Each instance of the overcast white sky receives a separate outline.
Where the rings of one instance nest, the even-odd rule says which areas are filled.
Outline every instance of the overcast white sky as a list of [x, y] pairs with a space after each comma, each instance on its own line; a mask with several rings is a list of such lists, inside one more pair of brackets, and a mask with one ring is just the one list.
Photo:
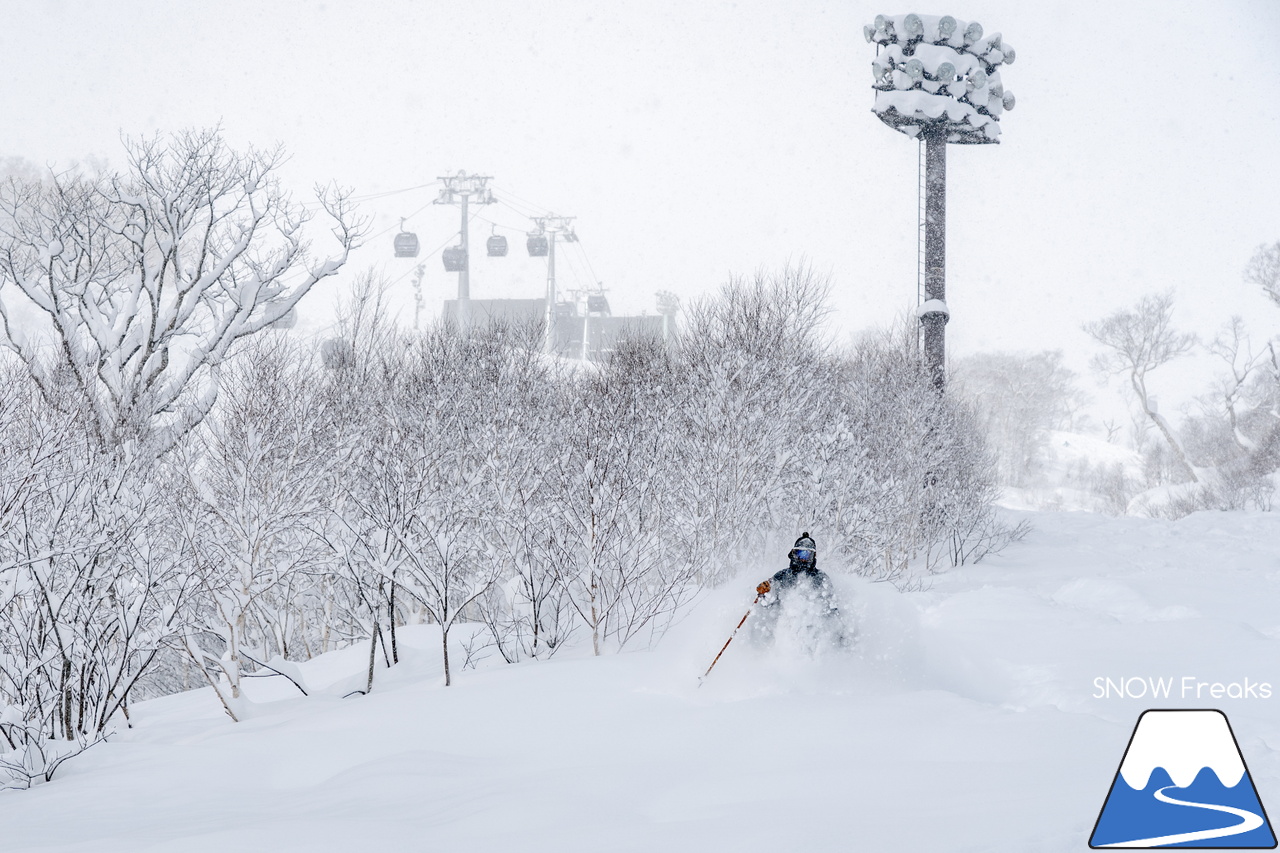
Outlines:
[[[5, 126], [0, 153], [58, 165], [91, 155], [119, 160], [119, 137], [221, 124], [233, 144], [283, 144], [292, 154], [287, 176], [301, 186], [334, 179], [363, 195], [417, 186], [456, 169], [493, 175], [497, 195], [520, 206], [576, 216], [585, 258], [570, 250], [561, 269], [563, 286], [603, 280], [616, 312], [653, 311], [655, 290], [705, 293], [730, 276], [803, 258], [834, 280], [836, 318], [842, 332], [887, 324], [915, 303], [916, 144], [882, 125], [871, 113], [870, 59], [861, 28], [878, 14], [912, 11], [851, 0], [556, 2], [371, 2], [114, 0], [110, 3], [44, 0], [11, 10], [0, 36], [7, 81], [0, 94]], [[1280, 2], [1025, 2], [977, 0], [914, 10], [978, 21], [1016, 47], [1019, 59], [1002, 76], [1019, 103], [1004, 119], [1000, 146], [951, 146], [949, 159], [948, 332], [953, 354], [988, 349], [1062, 349], [1082, 369], [1091, 347], [1079, 326], [1157, 289], [1176, 288], [1179, 323], [1208, 336], [1233, 313], [1245, 314], [1259, 338], [1280, 333], [1280, 311], [1241, 281], [1241, 269], [1258, 244], [1280, 239]], [[407, 216], [429, 252], [457, 231], [456, 209], [429, 205], [434, 190], [416, 190], [369, 202], [379, 232]], [[473, 259], [472, 296], [542, 296], [544, 268], [516, 241], [505, 260]], [[388, 232], [357, 256], [355, 268], [382, 263], [409, 303], [408, 262], [392, 260]], [[425, 292], [432, 310], [457, 287], [435, 257], [429, 261]], [[512, 209], [497, 204], [480, 213], [514, 230], [528, 226]], [[318, 318], [337, 290], [316, 294]]]

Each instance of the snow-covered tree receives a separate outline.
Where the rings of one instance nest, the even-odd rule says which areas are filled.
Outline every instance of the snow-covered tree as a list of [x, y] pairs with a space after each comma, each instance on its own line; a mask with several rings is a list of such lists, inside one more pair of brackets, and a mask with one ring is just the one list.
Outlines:
[[251, 341], [224, 369], [224, 392], [217, 408], [175, 453], [173, 464], [184, 491], [179, 522], [186, 528], [197, 585], [185, 618], [184, 647], [209, 678], [233, 718], [245, 701], [241, 689], [242, 676], [276, 673], [289, 677], [305, 692], [296, 672], [284, 662], [307, 647], [305, 610], [319, 594], [319, 579], [328, 565], [329, 552], [321, 531], [329, 516], [336, 487], [328, 465], [335, 449], [313, 360], [288, 339], [279, 334]]
[[[1189, 476], [1192, 482], [1154, 496], [1141, 497], [1141, 510], [1176, 517], [1201, 509], [1270, 508], [1274, 488], [1271, 476], [1280, 463], [1280, 377], [1274, 343], [1256, 348], [1246, 331], [1243, 318], [1234, 316], [1204, 348], [1222, 367], [1209, 393], [1199, 397], [1199, 412], [1188, 415], [1178, 430], [1159, 412], [1146, 382], [1150, 372], [1190, 351], [1196, 344], [1195, 336], [1175, 331], [1171, 323], [1172, 294], [1144, 297], [1137, 307], [1086, 325], [1084, 330], [1109, 350], [1094, 361], [1101, 370], [1128, 377], [1142, 415], [1135, 423], [1135, 443], [1145, 456], [1148, 482], [1165, 483], [1173, 473], [1175, 483]], [[1261, 247], [1247, 273], [1265, 287], [1269, 273], [1267, 247]], [[1145, 434], [1153, 426], [1165, 440], [1162, 444], [1146, 447]]]
[[1256, 451], [1268, 433], [1280, 425], [1280, 412], [1272, 413], [1268, 409], [1274, 402], [1266, 392], [1268, 370], [1274, 357], [1274, 349], [1269, 346], [1258, 350], [1253, 346], [1245, 329], [1243, 317], [1233, 316], [1206, 348], [1225, 369], [1214, 384], [1211, 396], [1218, 413], [1226, 419], [1233, 444], [1245, 453]]
[[333, 239], [332, 255], [315, 257], [307, 227], [314, 212], [290, 199], [277, 180], [284, 157], [282, 151], [232, 150], [215, 130], [125, 142], [127, 167], [123, 172], [57, 174], [41, 182], [12, 178], [0, 186], [0, 314], [7, 346], [17, 353], [50, 405], [75, 406], [102, 451], [144, 460], [159, 457], [201, 420], [216, 400], [221, 364], [239, 340], [283, 321], [316, 282], [339, 272], [363, 231], [344, 193], [324, 188], [317, 195]]
[[1100, 320], [1085, 324], [1083, 330], [1106, 350], [1094, 359], [1094, 366], [1105, 373], [1125, 377], [1129, 382], [1142, 413], [1159, 431], [1176, 457], [1195, 481], [1199, 482], [1212, 473], [1194, 466], [1174, 428], [1159, 411], [1148, 385], [1148, 377], [1153, 371], [1190, 352], [1196, 344], [1196, 335], [1177, 331], [1172, 323], [1173, 293], [1166, 292], [1144, 296], [1134, 308], [1120, 310]]
[[1169, 514], [1178, 515], [1204, 508], [1224, 509], [1269, 508], [1275, 488], [1270, 476], [1280, 467], [1280, 393], [1280, 387], [1271, 376], [1272, 347], [1254, 348], [1241, 317], [1233, 317], [1205, 347], [1221, 367], [1209, 392], [1199, 397], [1199, 411], [1189, 415], [1180, 427], [1186, 449], [1199, 464], [1213, 469], [1215, 476], [1200, 489], [1183, 496], [1166, 510]]
[[1259, 246], [1247, 265], [1244, 274], [1246, 280], [1260, 286], [1266, 295], [1280, 306], [1280, 240], [1270, 245], [1263, 244]]

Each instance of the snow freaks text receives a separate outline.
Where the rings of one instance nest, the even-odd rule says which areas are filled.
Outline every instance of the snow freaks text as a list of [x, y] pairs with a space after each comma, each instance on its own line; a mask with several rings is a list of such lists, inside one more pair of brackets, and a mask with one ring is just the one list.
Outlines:
[[1105, 699], [1177, 698], [1186, 699], [1268, 699], [1273, 696], [1271, 683], [1255, 681], [1247, 677], [1239, 681], [1225, 682], [1203, 681], [1194, 676], [1170, 677], [1129, 677], [1113, 678], [1100, 676], [1094, 679], [1092, 699]]

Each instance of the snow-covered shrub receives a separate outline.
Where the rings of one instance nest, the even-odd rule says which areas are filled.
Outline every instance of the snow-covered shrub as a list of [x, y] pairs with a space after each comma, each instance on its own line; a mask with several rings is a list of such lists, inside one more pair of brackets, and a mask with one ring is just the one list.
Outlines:
[[1083, 491], [1100, 499], [1099, 511], [1116, 516], [1124, 515], [1131, 501], [1143, 488], [1141, 483], [1131, 474], [1123, 462], [1102, 460], [1094, 461], [1081, 460], [1067, 472], [1066, 482], [1078, 485]]
[[476, 618], [487, 627], [487, 636], [476, 635], [480, 638], [469, 651], [474, 661], [482, 649], [492, 646], [506, 662], [511, 663], [528, 658], [551, 658], [574, 635], [578, 622], [568, 593], [555, 577], [549, 560], [530, 559], [517, 562], [513, 575], [504, 581], [492, 585], [476, 602]]
[[[492, 326], [464, 334], [450, 324], [436, 324], [420, 333], [390, 342], [397, 354], [386, 359], [389, 368], [378, 382], [379, 398], [366, 401], [363, 418], [351, 425], [360, 435], [348, 444], [350, 476], [336, 508], [347, 534], [340, 548], [348, 582], [393, 627], [406, 605], [440, 625], [447, 668], [449, 629], [469, 612], [494, 583], [518, 573], [524, 551], [520, 541], [521, 514], [532, 511], [532, 519], [540, 518], [534, 493], [548, 475], [545, 448], [554, 448], [544, 415], [553, 404], [553, 389], [533, 330]], [[398, 589], [399, 605], [390, 598]]]
[[916, 352], [910, 330], [869, 337], [853, 349], [835, 349], [821, 333], [826, 284], [808, 269], [791, 267], [778, 275], [733, 282], [712, 299], [694, 307], [676, 359], [683, 386], [677, 432], [685, 448], [687, 485], [695, 528], [717, 562], [707, 579], [714, 582], [768, 549], [781, 551], [800, 528], [823, 531], [824, 551], [861, 573], [903, 581], [972, 559], [1008, 540], [990, 508], [996, 492], [995, 465], [971, 412], [955, 394], [939, 395]]
[[817, 451], [812, 441], [800, 442], [817, 433], [825, 403], [833, 393], [825, 356], [829, 347], [821, 326], [829, 284], [806, 267], [788, 267], [775, 276], [761, 271], [750, 278], [731, 279], [715, 296], [690, 305], [674, 356], [678, 383], [669, 397], [676, 407], [673, 438], [681, 458], [686, 522], [696, 533], [696, 552], [709, 558], [704, 580], [714, 583], [757, 561], [760, 554], [788, 543], [795, 535], [779, 537], [779, 527], [802, 524], [795, 505], [807, 488], [798, 473], [807, 448]]
[[680, 440], [678, 414], [685, 399], [677, 390], [676, 365], [658, 340], [634, 339], [618, 346], [601, 369], [564, 384], [559, 413], [563, 446], [553, 459], [550, 528], [555, 578], [592, 637], [593, 649], [598, 655], [607, 641], [617, 650], [640, 637], [660, 635], [692, 593], [707, 560], [698, 548], [688, 516], [685, 480], [689, 446]]
[[62, 761], [104, 738], [117, 714], [126, 713], [131, 691], [174, 631], [187, 580], [180, 571], [183, 554], [160, 523], [157, 490], [135, 472], [102, 453], [73, 415], [50, 405], [12, 364], [5, 364], [2, 382], [7, 391], [0, 400], [0, 614], [0, 787], [50, 778]]
[[995, 516], [993, 505], [998, 493], [996, 465], [971, 406], [957, 393], [937, 394], [928, 371], [915, 348], [912, 329], [865, 338], [850, 355], [845, 375], [848, 391], [836, 398], [844, 404], [835, 412], [861, 444], [846, 474], [846, 484], [858, 484], [841, 502], [860, 508], [850, 522], [836, 526], [842, 549], [859, 572], [906, 583], [943, 568], [974, 561], [1003, 546], [1021, 531], [1006, 528]]

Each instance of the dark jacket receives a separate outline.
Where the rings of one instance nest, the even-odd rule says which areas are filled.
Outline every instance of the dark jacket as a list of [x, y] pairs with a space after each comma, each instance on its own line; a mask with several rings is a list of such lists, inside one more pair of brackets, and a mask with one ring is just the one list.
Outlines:
[[816, 568], [805, 568], [794, 564], [776, 573], [770, 580], [770, 592], [776, 594], [762, 602], [767, 606], [775, 603], [789, 593], [793, 589], [816, 595], [819, 600], [827, 604], [830, 610], [836, 610], [834, 589], [828, 576]]

